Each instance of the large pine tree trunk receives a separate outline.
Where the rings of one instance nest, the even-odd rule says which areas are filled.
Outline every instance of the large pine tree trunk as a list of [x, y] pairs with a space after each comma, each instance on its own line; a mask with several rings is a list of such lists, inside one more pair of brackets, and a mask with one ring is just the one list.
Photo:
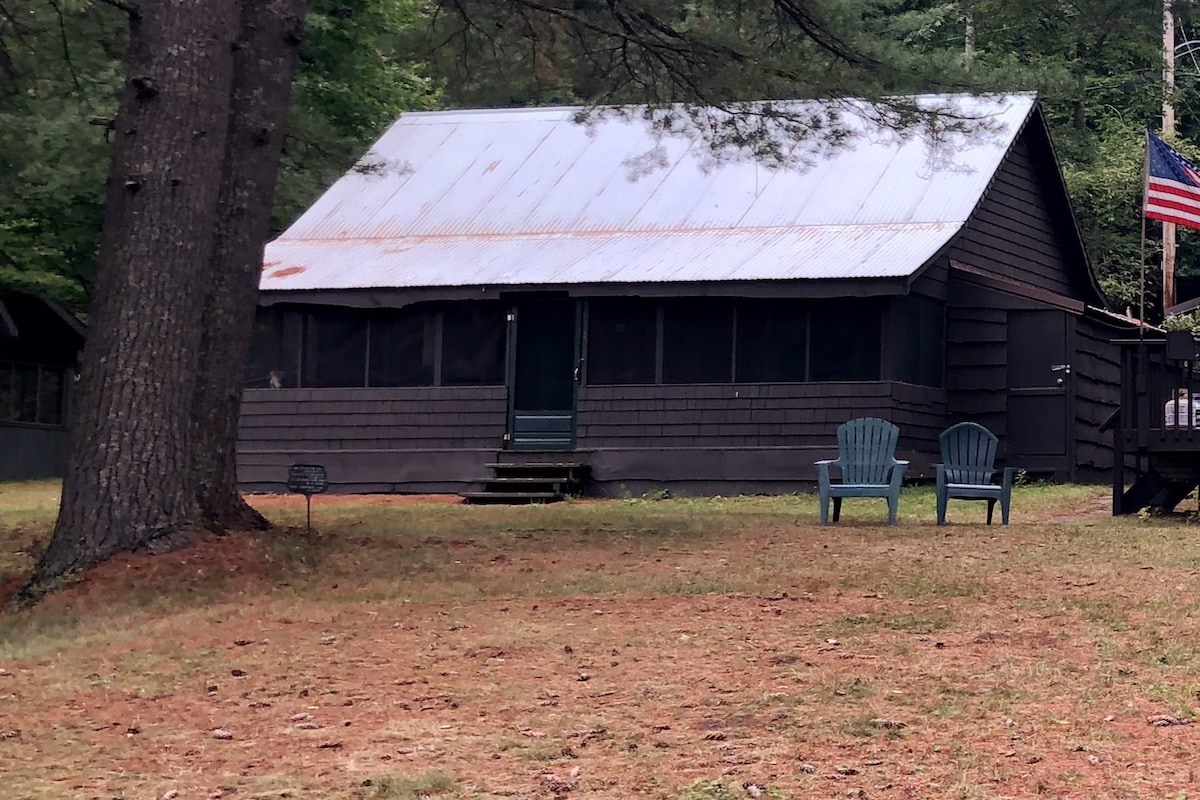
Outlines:
[[193, 413], [202, 316], [211, 267], [221, 176], [229, 119], [229, 101], [233, 75], [233, 49], [240, 17], [238, 0], [166, 0], [145, 3], [131, 15], [127, 81], [116, 122], [116, 140], [106, 192], [106, 209], [96, 285], [73, 420], [72, 453], [65, 476], [59, 516], [50, 543], [19, 600], [34, 599], [68, 573], [96, 564], [120, 552], [168, 547], [187, 538], [199, 517], [192, 473]]
[[237, 489], [236, 448], [241, 397], [255, 310], [263, 247], [267, 238], [292, 84], [304, 24], [306, 0], [243, 0], [242, 33], [236, 55], [228, 142], [222, 177], [220, 212], [213, 255], [212, 286], [206, 307], [193, 419], [196, 423], [194, 459], [198, 501], [205, 524], [214, 529], [267, 527], [268, 522], [244, 501]]

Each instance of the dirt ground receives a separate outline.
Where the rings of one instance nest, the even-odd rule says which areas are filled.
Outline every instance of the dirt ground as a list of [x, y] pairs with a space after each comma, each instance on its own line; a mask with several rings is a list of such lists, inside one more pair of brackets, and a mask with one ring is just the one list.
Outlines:
[[[362, 599], [339, 604], [335, 584], [311, 601], [288, 590], [261, 538], [233, 534], [169, 556], [116, 558], [47, 602], [38, 615], [102, 615], [111, 595], [161, 585], [190, 586], [219, 575], [231, 592], [183, 609], [133, 611], [136, 625], [109, 618], [69, 654], [37, 645], [38, 630], [26, 628], [30, 652], [0, 664], [0, 797], [145, 798], [370, 797], [384, 776], [447, 776], [446, 797], [614, 798], [723, 797], [872, 798], [1187, 797], [1200, 790], [1200, 725], [1188, 724], [1172, 699], [1197, 693], [1199, 678], [1157, 672], [1130, 649], [1109, 653], [1103, 566], [1024, 572], [1004, 565], [1021, 548], [1037, 548], [1040, 527], [1026, 524], [1002, 531], [969, 525], [890, 541], [881, 527], [751, 529], [701, 547], [652, 555], [583, 547], [568, 551], [573, 572], [700, 570], [699, 565], [759, 558], [880, 569], [897, 560], [988, 564], [986, 596], [971, 589], [883, 590], [832, 579], [797, 589], [639, 596], [541, 597], [538, 577], [564, 568], [562, 554], [454, 542], [479, 575], [529, 583], [510, 597], [414, 602]], [[1186, 571], [1147, 569], [1140, 573], [1147, 595], [1130, 606], [1138, 614], [1191, 580]], [[1095, 497], [1028, 522], [1075, 524], [1106, 518], [1106, 498]], [[297, 497], [255, 497], [259, 509], [304, 508]], [[454, 503], [458, 499], [379, 496], [371, 504]], [[321, 496], [314, 507], [363, 501]]]

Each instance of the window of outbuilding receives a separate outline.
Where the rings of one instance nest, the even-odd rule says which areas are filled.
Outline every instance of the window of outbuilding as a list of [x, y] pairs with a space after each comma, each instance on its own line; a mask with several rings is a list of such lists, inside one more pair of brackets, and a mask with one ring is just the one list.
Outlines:
[[657, 327], [657, 305], [655, 301], [633, 298], [596, 299], [589, 304], [588, 320], [589, 332], [587, 358], [588, 383], [596, 385], [654, 384], [656, 379]]
[[0, 361], [0, 422], [23, 422], [58, 426], [64, 423], [65, 382], [63, 369], [55, 367]]

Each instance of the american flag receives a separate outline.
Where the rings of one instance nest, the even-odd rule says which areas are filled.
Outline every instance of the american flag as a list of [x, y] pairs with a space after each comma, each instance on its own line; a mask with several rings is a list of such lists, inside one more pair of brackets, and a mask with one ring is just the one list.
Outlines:
[[1172, 223], [1191, 228], [1200, 229], [1200, 171], [1177, 151], [1157, 136], [1148, 132], [1147, 146], [1148, 151], [1144, 209], [1145, 217]]

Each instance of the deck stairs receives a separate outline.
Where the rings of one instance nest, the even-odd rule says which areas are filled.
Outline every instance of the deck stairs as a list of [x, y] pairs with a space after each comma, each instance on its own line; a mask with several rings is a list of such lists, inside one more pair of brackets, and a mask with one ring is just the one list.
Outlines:
[[485, 482], [483, 491], [460, 493], [467, 504], [520, 504], [557, 502], [569, 495], [579, 495], [588, 467], [578, 463], [531, 461], [498, 462], [490, 465], [494, 476]]
[[1156, 507], [1168, 512], [1173, 511], [1179, 503], [1185, 499], [1197, 485], [1197, 479], [1183, 480], [1179, 476], [1165, 477], [1156, 470], [1150, 469], [1138, 477], [1131, 487], [1125, 490], [1121, 496], [1119, 514], [1133, 514], [1146, 507]]

